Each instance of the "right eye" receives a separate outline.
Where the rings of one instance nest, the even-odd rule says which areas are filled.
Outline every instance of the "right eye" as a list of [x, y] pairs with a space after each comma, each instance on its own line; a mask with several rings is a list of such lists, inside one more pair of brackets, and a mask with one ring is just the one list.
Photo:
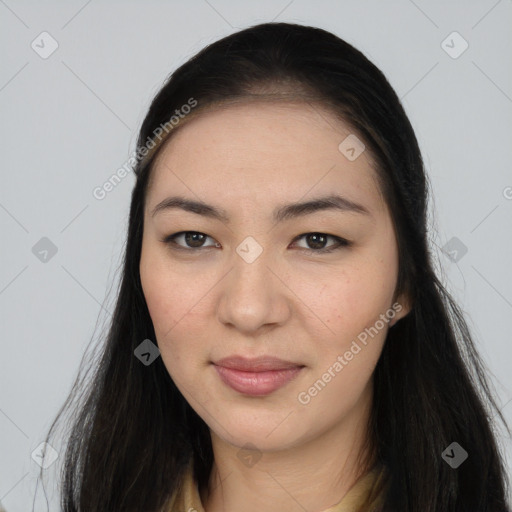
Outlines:
[[[181, 250], [192, 251], [204, 248], [213, 247], [219, 247], [219, 244], [207, 246], [202, 245], [205, 239], [211, 238], [203, 233], [194, 231], [182, 231], [177, 233], [172, 234], [165, 237], [161, 241], [169, 246], [173, 249]], [[183, 242], [188, 245], [183, 245], [176, 242], [178, 239], [182, 239]]]

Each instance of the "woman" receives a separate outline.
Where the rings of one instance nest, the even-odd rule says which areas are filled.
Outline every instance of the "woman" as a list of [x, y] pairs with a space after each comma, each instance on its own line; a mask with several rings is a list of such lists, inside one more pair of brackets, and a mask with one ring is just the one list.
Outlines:
[[238, 32], [211, 44], [175, 71], [154, 99], [140, 131], [134, 165], [137, 181], [133, 191], [122, 282], [109, 334], [84, 399], [78, 403], [63, 470], [62, 507], [66, 511], [275, 511], [497, 512], [507, 510], [505, 470], [492, 429], [491, 415], [499, 414], [462, 313], [434, 274], [427, 238], [427, 182], [416, 137], [397, 96], [381, 72], [352, 46], [322, 29], [283, 23], [266, 23]]

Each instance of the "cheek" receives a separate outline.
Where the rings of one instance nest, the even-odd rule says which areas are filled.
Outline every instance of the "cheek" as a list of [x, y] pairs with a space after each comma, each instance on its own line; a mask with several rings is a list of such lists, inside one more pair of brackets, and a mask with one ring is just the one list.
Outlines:
[[170, 278], [170, 274], [165, 271], [164, 266], [159, 258], [155, 257], [150, 251], [143, 248], [140, 265], [140, 275], [143, 292], [148, 308], [157, 336], [163, 332], [172, 328], [173, 324], [175, 323], [174, 314], [170, 309], [171, 304], [175, 304], [173, 292], [176, 288]]
[[170, 259], [165, 255], [165, 251], [159, 251], [149, 243], [141, 252], [140, 270], [141, 284], [156, 336], [156, 340], [164, 365], [176, 384], [183, 383], [188, 386], [199, 366], [204, 361], [204, 334], [207, 327], [204, 320], [204, 310], [205, 300], [201, 301], [213, 284], [186, 272], [176, 272], [176, 265], [171, 266]]
[[[315, 351], [318, 356], [314, 368], [312, 384], [318, 379], [318, 392], [324, 396], [317, 401], [322, 403], [343, 395], [348, 404], [357, 398], [368, 382], [380, 356], [389, 327], [389, 323], [395, 314], [392, 304], [398, 268], [393, 248], [389, 248], [385, 254], [381, 249], [366, 253], [365, 257], [358, 258], [356, 263], [346, 265], [316, 291], [316, 304], [310, 307], [324, 322], [328, 328], [327, 335], [316, 336], [316, 346]], [[313, 288], [314, 280], [308, 281], [310, 297], [314, 297]]]
[[176, 265], [172, 264], [170, 258], [159, 248], [149, 241], [145, 247], [143, 243], [140, 265], [140, 274], [143, 291], [156, 333], [161, 336], [161, 341], [167, 338], [166, 333], [171, 337], [172, 330], [181, 323], [187, 321], [187, 317], [194, 314], [194, 305], [200, 296], [202, 287], [199, 280], [185, 274], [176, 271]]
[[326, 423], [337, 421], [348, 414], [361, 401], [380, 356], [389, 327], [389, 321], [382, 321], [380, 315], [390, 311], [394, 284], [393, 280], [375, 271], [362, 272], [360, 268], [351, 272], [347, 269], [343, 275], [323, 286], [317, 300], [318, 316], [322, 318], [329, 329], [326, 335], [315, 335], [315, 347], [311, 352], [317, 354], [309, 376], [297, 397], [301, 407], [302, 418], [321, 415]]
[[[175, 368], [180, 368], [183, 355], [179, 350], [179, 344], [175, 344], [175, 332], [179, 327], [186, 312], [184, 301], [178, 299], [177, 290], [184, 290], [175, 273], [169, 272], [163, 259], [154, 249], [143, 245], [140, 264], [140, 275], [143, 292], [156, 335], [156, 342], [160, 350], [162, 359], [169, 372]], [[172, 352], [172, 358], [169, 357]]]
[[[385, 314], [391, 307], [396, 279], [396, 271], [393, 264], [383, 260], [370, 259], [365, 263], [346, 267], [340, 272], [332, 277], [319, 291], [313, 292], [313, 282], [309, 290], [309, 297], [318, 297], [311, 304], [311, 309], [317, 312], [331, 330], [331, 335], [342, 334], [345, 339], [348, 334], [354, 336], [377, 321], [381, 314]], [[307, 289], [303, 293], [308, 294]]]

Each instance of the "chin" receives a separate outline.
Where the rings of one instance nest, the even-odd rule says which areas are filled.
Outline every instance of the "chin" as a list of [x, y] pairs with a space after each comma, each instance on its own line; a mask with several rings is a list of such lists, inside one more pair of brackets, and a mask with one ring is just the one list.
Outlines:
[[236, 420], [236, 424], [223, 423], [223, 428], [221, 432], [215, 431], [216, 436], [224, 440], [225, 442], [242, 449], [248, 445], [251, 445], [261, 451], [268, 452], [273, 452], [288, 449], [295, 446], [299, 443], [302, 436], [302, 432], [297, 432], [296, 426], [288, 424], [280, 424], [283, 418], [279, 417], [267, 422], [257, 425], [249, 419], [245, 421]]

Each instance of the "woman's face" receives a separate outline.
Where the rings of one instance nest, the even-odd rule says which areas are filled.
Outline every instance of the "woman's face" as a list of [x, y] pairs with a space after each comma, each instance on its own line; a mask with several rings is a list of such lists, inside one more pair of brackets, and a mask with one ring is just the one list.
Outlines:
[[[250, 443], [264, 452], [296, 447], [329, 432], [340, 431], [364, 418], [371, 402], [371, 377], [390, 326], [410, 310], [401, 298], [393, 299], [398, 269], [397, 243], [389, 212], [379, 191], [368, 153], [347, 127], [324, 110], [308, 105], [261, 102], [234, 106], [203, 114], [180, 128], [157, 158], [147, 196], [140, 270], [141, 280], [163, 362], [183, 396], [216, 435], [238, 448]], [[315, 203], [326, 196], [339, 196], [338, 201]], [[180, 207], [180, 201], [190, 201], [190, 207]]]

